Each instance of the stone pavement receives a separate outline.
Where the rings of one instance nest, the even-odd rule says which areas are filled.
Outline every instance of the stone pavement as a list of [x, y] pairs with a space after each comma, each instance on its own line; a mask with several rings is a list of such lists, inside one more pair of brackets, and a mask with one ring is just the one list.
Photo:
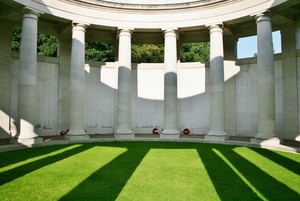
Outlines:
[[190, 135], [185, 135], [181, 134], [179, 139], [160, 139], [159, 135], [151, 134], [135, 134], [135, 139], [115, 139], [113, 134], [94, 134], [90, 135], [90, 139], [87, 140], [71, 141], [64, 139], [64, 137], [59, 135], [53, 136], [43, 136], [43, 143], [35, 144], [31, 145], [15, 144], [11, 144], [9, 139], [0, 139], [0, 152], [4, 152], [7, 151], [27, 148], [34, 147], [48, 146], [53, 145], [63, 144], [86, 143], [99, 142], [99, 143], [103, 142], [116, 141], [169, 141], [180, 142], [203, 143], [211, 143], [232, 145], [245, 146], [262, 148], [282, 151], [300, 154], [300, 142], [291, 140], [282, 140], [281, 144], [277, 145], [264, 145], [254, 144], [250, 142], [250, 137], [236, 136], [230, 136], [229, 140], [221, 141], [215, 141], [203, 139], [205, 135], [198, 135], [194, 134]]

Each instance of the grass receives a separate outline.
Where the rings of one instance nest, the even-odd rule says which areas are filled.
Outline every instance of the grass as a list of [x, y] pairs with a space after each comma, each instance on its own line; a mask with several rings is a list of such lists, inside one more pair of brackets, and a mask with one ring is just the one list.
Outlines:
[[101, 143], [62, 145], [32, 148], [23, 150], [18, 150], [0, 153], [0, 200], [77, 200], [126, 200], [130, 201], [137, 200], [173, 201], [180, 200], [255, 200], [300, 200], [300, 155], [290, 153], [245, 147], [211, 144], [164, 142], [107, 142]]

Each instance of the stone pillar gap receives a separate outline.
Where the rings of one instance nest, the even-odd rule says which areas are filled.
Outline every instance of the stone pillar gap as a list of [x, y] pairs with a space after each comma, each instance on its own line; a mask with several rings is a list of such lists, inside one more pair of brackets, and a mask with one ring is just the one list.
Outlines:
[[272, 36], [271, 13], [268, 11], [255, 15], [257, 26], [257, 85], [258, 111], [258, 133], [255, 138], [251, 139], [251, 142], [256, 143], [274, 143], [278, 144], [279, 141], [275, 134], [275, 92], [274, 69], [274, 62], [273, 49]]
[[118, 93], [117, 102], [117, 125], [115, 133], [115, 138], [126, 139], [130, 139], [134, 138], [133, 130], [132, 132], [131, 127], [131, 29], [121, 29], [119, 36], [119, 42], [118, 65], [118, 88], [117, 95]]
[[12, 76], [13, 70], [11, 54], [11, 45], [13, 29], [15, 23], [8, 21], [2, 21], [0, 24], [0, 82], [0, 95], [1, 99], [0, 104], [0, 137], [7, 137], [5, 138], [14, 137], [17, 133], [15, 122], [16, 118], [15, 117], [14, 112], [17, 107], [13, 108], [12, 103], [11, 105], [12, 100], [11, 96], [17, 94], [17, 90], [15, 92], [11, 85], [13, 79]]
[[207, 26], [210, 31], [210, 130], [205, 137], [206, 140], [218, 140], [225, 141], [228, 137], [224, 130], [225, 126], [224, 107], [224, 63], [223, 40], [223, 33], [222, 29], [223, 27], [222, 23], [218, 24], [215, 24]]
[[18, 95], [18, 122], [17, 120], [18, 133], [12, 141], [14, 143], [19, 143], [28, 145], [43, 142], [42, 138], [39, 138], [35, 132], [36, 122], [36, 82], [37, 60], [37, 33], [38, 17], [40, 16], [39, 12], [26, 8], [23, 11], [22, 34], [21, 40], [20, 61], [19, 72]]
[[164, 63], [165, 67], [164, 68], [165, 72], [164, 79], [164, 129], [160, 135], [160, 139], [179, 139], [180, 135], [178, 128], [178, 96], [177, 91], [178, 93], [177, 86], [177, 48], [176, 41], [177, 43], [176, 33], [174, 29], [166, 29], [164, 33], [165, 37], [164, 59]]
[[78, 140], [89, 140], [89, 135], [86, 134], [84, 127], [84, 98], [85, 94], [84, 90], [85, 82], [85, 72], [84, 68], [85, 60], [85, 29], [87, 28], [87, 24], [73, 22], [72, 37], [71, 63], [70, 82], [70, 127], [69, 131], [65, 137], [67, 139], [71, 141]]
[[298, 101], [297, 76], [298, 71], [297, 60], [297, 53], [296, 49], [297, 39], [297, 26], [293, 23], [285, 26], [281, 29], [282, 53], [282, 69], [283, 105], [282, 131], [281, 131], [283, 136], [287, 139], [297, 139], [298, 131], [298, 127], [297, 125], [299, 120], [298, 114], [299, 108]]

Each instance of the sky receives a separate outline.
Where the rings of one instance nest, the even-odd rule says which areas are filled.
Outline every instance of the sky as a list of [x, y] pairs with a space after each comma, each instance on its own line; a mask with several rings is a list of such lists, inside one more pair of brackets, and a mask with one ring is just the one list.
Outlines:
[[[257, 36], [250, 36], [252, 37], [239, 38], [238, 44], [237, 47], [238, 54], [238, 58], [244, 58], [253, 57], [254, 53], [257, 53]], [[275, 50], [274, 54], [275, 53], [281, 53], [281, 38], [280, 31], [277, 31], [272, 33], [273, 43], [273, 47]]]

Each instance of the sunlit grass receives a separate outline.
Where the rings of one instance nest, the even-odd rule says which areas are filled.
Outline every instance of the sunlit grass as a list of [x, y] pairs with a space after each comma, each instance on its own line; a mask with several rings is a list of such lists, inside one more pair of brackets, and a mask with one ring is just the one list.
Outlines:
[[209, 144], [164, 142], [107, 142], [105, 143], [77, 144], [73, 145], [62, 145], [34, 148], [0, 153], [0, 200], [130, 200], [173, 200], [300, 200], [300, 155], [289, 153], [244, 147]]
[[239, 148], [235, 149], [236, 152], [247, 160], [254, 164], [255, 166], [263, 171], [278, 181], [286, 185], [291, 189], [295, 191], [300, 194], [300, 175], [297, 174], [284, 167], [280, 164], [275, 163], [269, 159], [262, 155], [248, 148]]
[[54, 151], [47, 154], [45, 154], [38, 156], [27, 159], [25, 159], [22, 161], [17, 162], [10, 165], [8, 165], [4, 167], [0, 168], [0, 173], [17, 167], [23, 165], [39, 160], [40, 160], [44, 158], [56, 155], [80, 146], [82, 145], [78, 144], [75, 144], [77, 145], [70, 146], [60, 149]]
[[209, 177], [202, 162], [196, 150], [194, 149], [152, 149], [145, 157], [124, 188], [118, 198], [118, 200], [195, 200], [199, 200], [200, 197], [203, 200], [217, 200], [218, 198], [212, 182]]

